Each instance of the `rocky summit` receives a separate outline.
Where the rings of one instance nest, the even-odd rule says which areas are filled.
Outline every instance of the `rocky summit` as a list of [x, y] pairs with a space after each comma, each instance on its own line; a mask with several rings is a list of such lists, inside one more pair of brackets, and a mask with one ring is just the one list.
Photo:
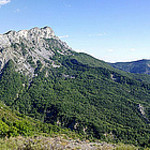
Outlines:
[[[71, 49], [66, 43], [61, 41], [55, 34], [53, 30], [49, 27], [40, 28], [36, 27], [29, 30], [21, 30], [17, 32], [15, 31], [10, 31], [4, 34], [0, 34], [0, 70], [2, 70], [6, 63], [10, 60], [11, 60], [16, 64], [16, 70], [22, 73], [31, 77], [35, 76], [34, 75], [34, 72], [36, 65], [37, 60], [40, 60], [43, 65], [43, 66], [50, 67], [58, 67], [62, 64], [59, 64], [53, 60], [52, 59], [55, 54], [58, 53], [62, 55], [70, 55], [72, 54], [70, 49]], [[49, 62], [48, 65], [46, 62]]]

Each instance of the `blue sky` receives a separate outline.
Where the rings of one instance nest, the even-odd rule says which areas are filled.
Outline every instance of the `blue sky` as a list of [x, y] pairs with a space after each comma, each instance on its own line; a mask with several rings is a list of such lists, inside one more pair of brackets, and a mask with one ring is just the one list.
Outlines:
[[88, 53], [97, 58], [102, 60], [111, 62], [124, 61], [129, 61], [141, 59], [150, 59], [149, 51], [150, 49], [150, 0], [0, 0], [0, 34], [7, 32], [9, 30], [14, 30], [29, 29], [35, 27], [41, 27], [48, 26], [52, 27], [58, 37], [59, 36], [64, 41], [68, 43], [69, 46], [78, 51], [82, 51]]

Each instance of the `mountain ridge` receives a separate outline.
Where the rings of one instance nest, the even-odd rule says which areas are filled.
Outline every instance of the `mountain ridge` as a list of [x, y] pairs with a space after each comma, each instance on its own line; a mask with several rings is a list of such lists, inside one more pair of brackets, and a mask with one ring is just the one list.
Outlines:
[[[55, 36], [54, 32], [51, 28], [46, 26], [47, 27], [39, 28], [36, 27], [29, 30], [21, 30], [17, 32], [15, 31], [10, 31], [4, 34], [0, 34], [0, 69], [2, 69], [7, 62], [11, 59], [16, 63], [17, 63], [18, 68], [16, 68], [16, 69], [25, 74], [30, 76], [34, 76], [34, 67], [36, 67], [36, 63], [38, 59], [41, 61], [43, 65], [48, 67], [46, 60], [50, 61], [52, 64], [51, 66], [55, 67], [59, 67], [60, 66], [55, 63], [55, 61], [51, 59], [55, 54], [55, 53], [63, 55], [70, 55], [72, 50], [66, 43], [61, 41], [57, 36]], [[50, 42], [54, 44], [49, 45]], [[71, 51], [69, 53], [68, 49], [69, 50]]]
[[144, 59], [135, 61], [127, 62], [121, 62], [111, 63], [107, 63], [109, 64], [113, 67], [127, 72], [133, 73], [146, 74], [150, 75], [150, 60], [148, 59]]

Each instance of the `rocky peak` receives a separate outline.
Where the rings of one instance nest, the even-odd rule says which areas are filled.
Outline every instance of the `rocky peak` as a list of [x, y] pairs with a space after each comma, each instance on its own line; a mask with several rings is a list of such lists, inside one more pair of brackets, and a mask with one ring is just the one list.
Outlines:
[[30, 30], [28, 30], [28, 36], [34, 36], [42, 38], [51, 38], [55, 36], [54, 32], [51, 28], [46, 26], [47, 27], [42, 28], [38, 28], [38, 27], [33, 28]]
[[[56, 36], [55, 36], [54, 32], [50, 27], [46, 26], [47, 27], [41, 28], [36, 27], [29, 30], [11, 31], [8, 32], [4, 34], [0, 34], [0, 71], [10, 59], [13, 60], [17, 67], [16, 67], [19, 72], [22, 72], [31, 76], [34, 76], [34, 71], [36, 67], [36, 63], [39, 59], [43, 65], [44, 66], [50, 66], [51, 63], [51, 67], [58, 67], [62, 64], [58, 64], [57, 59], [55, 62], [53, 58], [56, 55], [66, 55], [70, 55], [72, 54], [70, 50], [71, 49], [66, 43], [62, 41]], [[50, 61], [50, 64], [45, 63]]]
[[21, 41], [19, 40], [26, 39], [24, 40], [34, 41], [36, 43], [40, 42], [38, 40], [45, 38], [46, 39], [50, 38], [55, 37], [54, 31], [49, 27], [45, 26], [47, 27], [41, 28], [36, 27], [29, 30], [21, 30], [17, 32], [15, 31], [8, 31], [8, 32], [4, 34], [0, 34], [0, 44], [1, 46], [10, 45], [13, 43], [18, 43]]

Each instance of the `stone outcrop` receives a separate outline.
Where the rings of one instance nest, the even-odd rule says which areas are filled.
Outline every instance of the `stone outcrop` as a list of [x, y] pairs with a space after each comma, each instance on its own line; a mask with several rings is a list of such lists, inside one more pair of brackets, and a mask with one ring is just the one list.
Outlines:
[[[56, 63], [52, 58], [57, 54], [55, 53], [62, 55], [72, 55], [71, 49], [66, 43], [61, 41], [55, 34], [53, 30], [49, 27], [39, 28], [35, 27], [35, 28], [28, 30], [22, 30], [17, 32], [15, 31], [10, 31], [4, 34], [0, 34], [0, 70], [2, 70], [5, 65], [10, 59], [13, 60], [16, 65], [16, 70], [22, 73], [31, 77], [35, 76], [34, 75], [34, 71], [37, 64], [36, 65], [37, 60], [40, 60], [43, 66], [45, 66], [50, 67], [50, 63], [52, 68], [53, 67], [59, 67], [61, 64]], [[51, 62], [49, 63], [47, 65], [47, 62]]]

